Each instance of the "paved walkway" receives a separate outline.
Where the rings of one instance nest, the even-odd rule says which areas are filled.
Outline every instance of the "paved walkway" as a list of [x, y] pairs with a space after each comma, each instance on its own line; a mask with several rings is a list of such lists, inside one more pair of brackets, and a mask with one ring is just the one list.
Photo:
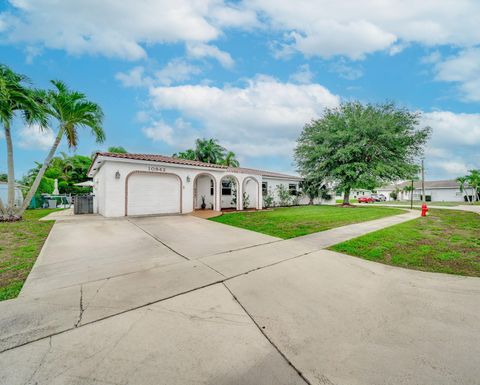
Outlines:
[[[468, 205], [448, 206], [434, 205], [427, 204], [427, 207], [433, 209], [442, 209], [453, 210], [468, 211], [480, 214], [480, 205]], [[406, 208], [410, 208], [409, 204], [402, 205], [404, 204], [390, 204], [386, 203], [384, 204], [375, 204], [375, 206], [393, 207]], [[419, 209], [422, 207], [419, 205], [413, 205], [414, 208]]]
[[412, 271], [383, 265], [323, 250], [327, 246], [371, 231], [415, 218], [420, 213], [413, 211], [397, 216], [339, 228], [290, 240], [284, 240], [188, 216], [158, 217], [108, 220], [95, 216], [84, 216], [76, 220], [67, 216], [56, 223], [19, 299], [0, 302], [0, 380], [0, 384], [343, 384], [449, 384], [454, 383], [475, 384], [480, 375], [480, 367], [474, 358], [480, 355], [479, 311], [480, 279]]

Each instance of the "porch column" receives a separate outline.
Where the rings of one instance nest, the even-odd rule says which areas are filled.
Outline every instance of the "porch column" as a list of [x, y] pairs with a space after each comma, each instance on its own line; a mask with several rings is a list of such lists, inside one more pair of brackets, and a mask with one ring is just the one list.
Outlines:
[[263, 194], [262, 185], [263, 179], [257, 179], [258, 190], [257, 193], [258, 194], [257, 207], [258, 210], [262, 210], [263, 206]]
[[244, 179], [242, 179], [238, 178], [237, 195], [237, 210], [243, 210], [243, 190], [244, 186], [243, 185]]
[[214, 190], [215, 188], [214, 201], [215, 199], [214, 210], [217, 211], [221, 211], [221, 193], [222, 189], [221, 184], [221, 178], [219, 179], [215, 177]]

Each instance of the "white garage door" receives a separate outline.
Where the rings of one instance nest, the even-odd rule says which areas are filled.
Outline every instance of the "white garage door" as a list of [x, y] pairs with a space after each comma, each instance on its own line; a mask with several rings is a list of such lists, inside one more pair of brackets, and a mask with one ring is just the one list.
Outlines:
[[128, 188], [127, 215], [142, 215], [163, 214], [180, 213], [180, 181], [175, 175], [155, 174], [139, 174], [131, 174], [128, 180]]

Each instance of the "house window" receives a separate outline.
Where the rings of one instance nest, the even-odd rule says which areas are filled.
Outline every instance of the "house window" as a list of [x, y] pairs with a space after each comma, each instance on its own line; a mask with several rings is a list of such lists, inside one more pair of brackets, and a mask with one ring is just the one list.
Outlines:
[[268, 194], [268, 183], [266, 182], [262, 182], [262, 192], [263, 196], [269, 195]]
[[227, 180], [228, 181], [222, 181], [222, 195], [232, 195], [232, 182]]
[[210, 180], [210, 195], [213, 196], [214, 194], [214, 181], [212, 180]]
[[289, 184], [289, 189], [290, 195], [292, 195], [296, 196], [298, 194], [297, 191], [297, 184]]

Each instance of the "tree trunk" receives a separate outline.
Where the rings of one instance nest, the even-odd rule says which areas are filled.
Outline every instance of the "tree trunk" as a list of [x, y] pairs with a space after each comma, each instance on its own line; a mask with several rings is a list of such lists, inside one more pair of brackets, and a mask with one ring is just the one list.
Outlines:
[[15, 197], [15, 181], [14, 168], [13, 147], [11, 134], [10, 127], [10, 123], [6, 122], [4, 126], [5, 130], [5, 136], [7, 147], [7, 154], [8, 176], [8, 189], [7, 206], [6, 210], [8, 215], [12, 215], [14, 211]]
[[350, 188], [346, 188], [344, 192], [343, 205], [348, 205], [350, 204], [349, 200], [350, 194]]
[[5, 207], [1, 198], [0, 199], [0, 216], [5, 218], [7, 214], [5, 208]]
[[18, 216], [22, 216], [24, 212], [29, 205], [32, 198], [36, 192], [43, 176], [55, 153], [62, 138], [63, 132], [63, 127], [60, 127], [59, 131], [50, 151], [45, 159], [43, 164], [36, 177], [27, 195], [24, 200], [23, 205], [21, 209], [17, 214]]

